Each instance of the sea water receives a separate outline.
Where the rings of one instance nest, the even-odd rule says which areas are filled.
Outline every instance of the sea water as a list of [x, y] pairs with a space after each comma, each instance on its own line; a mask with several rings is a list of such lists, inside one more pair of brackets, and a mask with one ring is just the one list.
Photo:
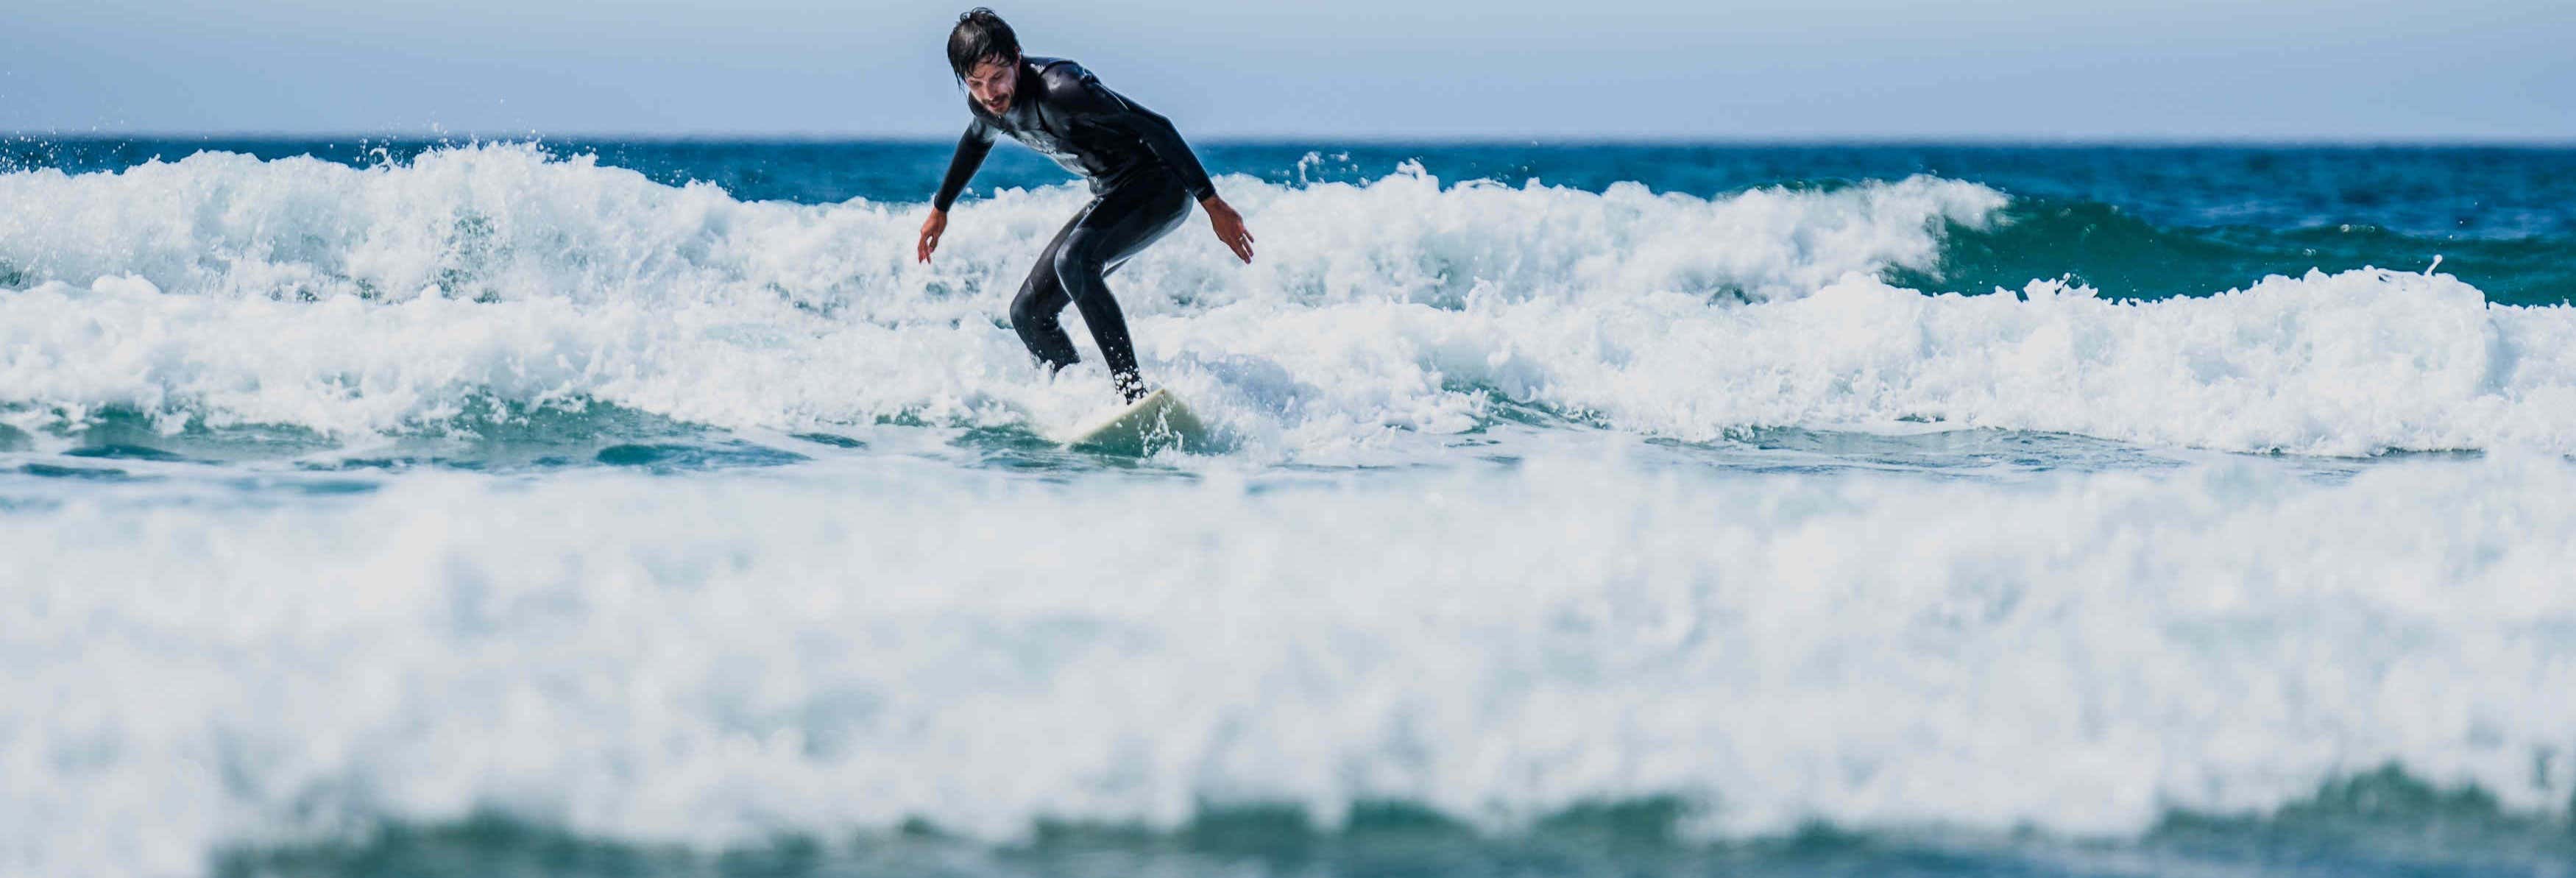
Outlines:
[[1112, 278], [1150, 381], [1181, 393], [1218, 434], [1214, 454], [1090, 455], [1046, 439], [1114, 403], [1094, 362], [1051, 377], [1032, 363], [1003, 317], [1038, 251], [1088, 194], [1031, 154], [998, 150], [929, 265], [911, 258], [944, 143], [469, 143], [16, 139], [0, 149], [0, 875], [2574, 875], [2576, 858], [2576, 149], [1207, 143], [1201, 153], [1259, 240], [1245, 267], [1194, 220]]

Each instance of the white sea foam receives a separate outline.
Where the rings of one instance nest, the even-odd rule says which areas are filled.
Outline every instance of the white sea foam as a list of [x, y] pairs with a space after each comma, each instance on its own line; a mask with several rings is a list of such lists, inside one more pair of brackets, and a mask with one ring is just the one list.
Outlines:
[[[2000, 193], [1934, 178], [1714, 198], [1482, 185], [1446, 187], [1413, 169], [1363, 186], [1223, 182], [1261, 236], [1261, 261], [1238, 267], [1195, 223], [1115, 278], [1150, 368], [1242, 440], [1245, 453], [1190, 462], [1178, 480], [1078, 474], [1042, 483], [885, 452], [666, 479], [596, 468], [505, 478], [430, 471], [385, 477], [379, 493], [334, 498], [261, 488], [275, 471], [129, 461], [141, 484], [43, 479], [0, 462], [0, 874], [191, 874], [214, 844], [495, 808], [592, 833], [713, 843], [928, 820], [993, 839], [1048, 816], [1175, 825], [1203, 802], [1287, 800], [1332, 821], [1356, 799], [1403, 798], [1500, 830], [1576, 803], [1674, 793], [1708, 805], [1702, 834], [1943, 823], [2126, 835], [2170, 807], [2262, 811], [2389, 760], [2442, 783], [2476, 783], [2513, 808], [2564, 813], [2576, 772], [2564, 749], [2576, 718], [2576, 502], [2576, 309], [2496, 307], [2455, 277], [2370, 271], [2269, 278], [2208, 298], [2120, 304], [2051, 281], [1983, 296], [1897, 289], [1874, 278], [1889, 266], [1936, 271], [1943, 228], [1999, 222]], [[0, 422], [36, 430], [123, 406], [162, 424], [290, 424], [348, 437], [448, 422], [478, 402], [601, 402], [747, 432], [906, 417], [947, 424], [1066, 424], [1106, 398], [1097, 372], [1043, 381], [999, 317], [1028, 260], [1084, 196], [1062, 186], [963, 204], [937, 266], [908, 261], [919, 205], [754, 203], [505, 145], [440, 151], [398, 168], [208, 155], [106, 175], [0, 174]], [[2342, 482], [2259, 460], [1964, 481], [1857, 473], [1776, 478], [1658, 462], [1630, 433], [1708, 440], [1741, 426], [1906, 423], [2072, 432], [2156, 445], [2353, 454], [2396, 448], [2493, 448], [2483, 460], [2379, 463]], [[1398, 438], [1491, 424], [1497, 401], [1536, 404], [1613, 430], [1550, 430], [1510, 468]], [[1383, 444], [1440, 455], [1421, 471], [1324, 474], [1259, 466]]]
[[1146, 482], [1108, 476], [1050, 483], [880, 458], [787, 473], [663, 479], [589, 470], [529, 481], [435, 472], [400, 477], [376, 495], [319, 502], [147, 498], [91, 489], [1, 529], [0, 870], [18, 874], [183, 874], [214, 845], [391, 818], [441, 821], [484, 807], [611, 837], [716, 843], [894, 825], [908, 816], [1000, 840], [1045, 817], [1176, 824], [1205, 801], [1292, 801], [1332, 822], [1356, 799], [1413, 800], [1500, 830], [1579, 802], [1675, 793], [1710, 806], [1701, 834], [1776, 833], [1813, 819], [1858, 828], [1930, 824], [2116, 834], [2139, 832], [2169, 807], [2260, 812], [2391, 760], [2441, 784], [2475, 782], [2513, 808], [2562, 812], [2576, 769], [2560, 757], [2576, 718], [2576, 468], [2551, 457], [2391, 464], [2323, 482], [2254, 460], [2155, 474], [2058, 474], [2008, 483], [1873, 475], [1750, 477], [1622, 463], [1617, 441], [1602, 454], [1554, 456], [1516, 467], [1335, 479], [1273, 474]]

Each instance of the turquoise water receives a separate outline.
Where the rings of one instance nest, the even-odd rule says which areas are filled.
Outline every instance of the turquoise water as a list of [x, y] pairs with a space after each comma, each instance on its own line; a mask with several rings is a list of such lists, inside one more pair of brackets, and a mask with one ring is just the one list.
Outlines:
[[1112, 398], [1097, 367], [1039, 373], [1001, 317], [1031, 259], [1086, 195], [1034, 155], [997, 151], [930, 266], [909, 256], [946, 144], [653, 142], [499, 144], [21, 138], [0, 142], [0, 677], [0, 873], [176, 875], [2568, 875], [2576, 862], [2576, 480], [2576, 150], [2491, 148], [1211, 143], [1204, 157], [1261, 242], [1242, 267], [1194, 221], [1115, 278], [1146, 368], [1216, 427], [1218, 453], [1095, 454], [1053, 441]]
[[1818, 823], [1781, 836], [1720, 843], [1692, 842], [1677, 830], [1684, 804], [1652, 799], [1571, 809], [1512, 836], [1489, 837], [1443, 815], [1399, 803], [1363, 804], [1339, 828], [1319, 829], [1299, 810], [1287, 807], [1218, 809], [1169, 832], [1138, 827], [1046, 824], [1023, 842], [998, 847], [948, 837], [925, 823], [841, 839], [783, 836], [714, 852], [586, 838], [488, 813], [441, 826], [383, 826], [360, 842], [228, 851], [217, 859], [218, 875], [767, 876], [792, 875], [1327, 875], [1334, 876], [1669, 875], [2104, 876], [2152, 874], [2403, 875], [2563, 874], [2576, 846], [2559, 825], [2504, 816], [2476, 795], [2433, 789], [2391, 770], [2340, 782], [2262, 822], [2174, 814], [2139, 839], [2054, 840], [2036, 833], [1852, 833]]

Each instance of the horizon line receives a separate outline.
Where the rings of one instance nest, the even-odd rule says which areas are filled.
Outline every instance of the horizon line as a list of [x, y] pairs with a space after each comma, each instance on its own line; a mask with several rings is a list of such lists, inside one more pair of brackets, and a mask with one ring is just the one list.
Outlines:
[[[1517, 134], [1485, 133], [1437, 134], [1221, 133], [1191, 138], [1192, 142], [1213, 145], [1314, 145], [1391, 146], [1429, 144], [1460, 145], [1619, 146], [1842, 146], [2293, 147], [2327, 148], [2428, 147], [2576, 148], [2576, 136], [2329, 136], [2112, 135], [1922, 134], [1853, 135]], [[0, 141], [225, 140], [254, 142], [375, 141], [406, 143], [543, 143], [551, 141], [654, 143], [945, 143], [953, 136], [944, 134], [825, 132], [483, 132], [143, 130], [121, 131], [0, 130]]]

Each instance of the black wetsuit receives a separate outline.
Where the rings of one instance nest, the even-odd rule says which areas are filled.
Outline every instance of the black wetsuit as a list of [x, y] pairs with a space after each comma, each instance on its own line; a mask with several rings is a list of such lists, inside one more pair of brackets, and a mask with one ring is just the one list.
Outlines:
[[1033, 354], [1057, 369], [1079, 359], [1058, 318], [1068, 301], [1080, 309], [1121, 392], [1132, 400], [1143, 393], [1135, 356], [1122, 313], [1105, 285], [1105, 276], [1185, 220], [1192, 202], [1216, 194], [1206, 171], [1167, 119], [1111, 91], [1080, 65], [1068, 60], [1028, 57], [1022, 64], [1011, 105], [997, 117], [969, 97], [973, 120], [962, 137], [933, 204], [942, 211], [949, 208], [984, 159], [997, 135], [1008, 135], [1088, 180], [1095, 198], [1051, 240], [1011, 305], [1009, 321]]

